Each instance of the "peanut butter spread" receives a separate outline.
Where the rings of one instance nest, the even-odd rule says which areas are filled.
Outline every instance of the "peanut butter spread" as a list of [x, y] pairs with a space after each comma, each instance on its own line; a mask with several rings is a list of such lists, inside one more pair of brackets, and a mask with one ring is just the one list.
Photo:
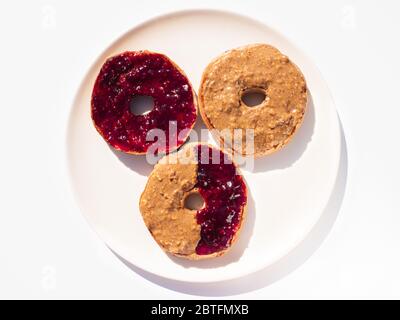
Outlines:
[[172, 154], [165, 157], [157, 164], [149, 178], [146, 186], [140, 200], [140, 208], [145, 224], [159, 245], [165, 250], [171, 253], [179, 255], [189, 255], [194, 254], [197, 245], [200, 239], [200, 230], [201, 226], [196, 222], [196, 211], [185, 208], [184, 203], [185, 198], [194, 190], [197, 180], [197, 163], [193, 148], [185, 148], [176, 153]]
[[[306, 82], [300, 70], [284, 55], [278, 50], [270, 45], [260, 44], [255, 44], [228, 51], [211, 63], [204, 72], [199, 92], [199, 102], [201, 114], [208, 128], [231, 131], [235, 129], [254, 129], [254, 155], [262, 155], [271, 153], [285, 145], [297, 129], [301, 125], [307, 102]], [[266, 97], [260, 105], [253, 107], [247, 106], [242, 100], [243, 93], [249, 90], [260, 90], [264, 92]], [[241, 149], [236, 151], [249, 155], [246, 151], [246, 142], [243, 135], [243, 144]], [[229, 140], [224, 142], [229, 144]]]

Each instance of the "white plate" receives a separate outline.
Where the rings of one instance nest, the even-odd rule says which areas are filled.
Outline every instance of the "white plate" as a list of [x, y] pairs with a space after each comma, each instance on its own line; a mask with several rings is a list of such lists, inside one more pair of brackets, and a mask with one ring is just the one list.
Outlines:
[[[281, 258], [302, 241], [319, 219], [331, 194], [338, 171], [340, 151], [340, 128], [334, 105], [326, 85], [319, 72], [310, 59], [287, 39], [272, 28], [246, 17], [231, 13], [207, 10], [195, 10], [174, 13], [156, 18], [136, 27], [117, 40], [95, 61], [81, 84], [72, 108], [68, 130], [67, 152], [72, 184], [78, 203], [91, 226], [112, 250], [137, 267], [166, 278], [194, 282], [214, 282], [240, 277], [269, 266]], [[290, 144], [282, 151], [257, 161], [254, 172], [243, 171], [251, 193], [248, 218], [238, 241], [229, 253], [220, 258], [208, 261], [192, 262], [170, 257], [159, 248], [144, 225], [138, 207], [139, 198], [152, 167], [146, 163], [145, 157], [124, 155], [112, 151], [95, 130], [90, 119], [90, 95], [95, 78], [105, 58], [126, 50], [147, 49], [165, 53], [184, 69], [197, 90], [202, 72], [211, 59], [228, 49], [256, 42], [270, 43], [289, 56], [301, 69], [305, 76], [312, 99], [309, 104], [304, 123]]]

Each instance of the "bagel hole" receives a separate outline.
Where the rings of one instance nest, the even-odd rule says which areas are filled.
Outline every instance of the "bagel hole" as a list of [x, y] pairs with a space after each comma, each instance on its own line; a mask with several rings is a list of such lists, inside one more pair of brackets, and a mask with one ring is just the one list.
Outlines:
[[186, 208], [190, 210], [199, 210], [203, 208], [205, 204], [205, 202], [203, 198], [200, 194], [199, 192], [193, 192], [186, 197], [184, 203], [185, 208]]
[[154, 107], [154, 100], [151, 96], [141, 95], [134, 95], [130, 103], [130, 109], [131, 113], [138, 116], [141, 115], [145, 115], [149, 113]]
[[259, 88], [253, 88], [245, 90], [242, 94], [241, 99], [244, 104], [248, 107], [254, 107], [258, 106], [264, 102], [267, 98], [267, 96], [264, 90]]

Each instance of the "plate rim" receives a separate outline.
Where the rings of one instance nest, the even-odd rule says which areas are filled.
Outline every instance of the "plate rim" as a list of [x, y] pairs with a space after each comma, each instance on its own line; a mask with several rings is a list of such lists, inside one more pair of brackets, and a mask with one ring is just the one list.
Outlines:
[[[190, 8], [192, 9], [173, 10], [169, 10], [163, 13], [155, 15], [136, 24], [118, 36], [93, 59], [90, 65], [83, 74], [82, 79], [77, 87], [71, 103], [69, 105], [69, 110], [65, 132], [65, 154], [64, 158], [68, 177], [68, 184], [73, 196], [74, 201], [89, 227], [97, 236], [122, 262], [126, 261], [131, 265], [146, 273], [154, 275], [161, 278], [186, 283], [206, 284], [209, 283], [218, 283], [246, 277], [256, 272], [264, 270], [277, 263], [292, 252], [302, 243], [315, 227], [326, 209], [335, 186], [339, 171], [342, 145], [340, 121], [332, 94], [327, 85], [326, 81], [318, 67], [310, 57], [301, 49], [297, 45], [294, 41], [269, 24], [245, 14], [239, 13], [231, 10], [207, 8]], [[70, 136], [74, 107], [79, 99], [79, 95], [87, 79], [95, 68], [98, 60], [108, 57], [107, 53], [116, 45], [126, 37], [136, 30], [150, 25], [158, 20], [188, 15], [193, 14], [210, 14], [229, 15], [244, 20], [250, 21], [270, 30], [279, 37], [285, 40], [303, 57], [310, 63], [318, 77], [322, 80], [320, 84], [324, 89], [329, 98], [329, 111], [332, 115], [331, 125], [334, 127], [330, 130], [336, 133], [335, 145], [337, 150], [334, 154], [336, 158], [334, 162], [335, 166], [329, 180], [329, 192], [326, 200], [321, 212], [308, 227], [304, 229], [301, 236], [295, 241], [283, 252], [272, 259], [270, 263], [263, 266], [256, 266], [252, 268], [247, 268], [244, 273], [225, 276], [221, 276], [217, 279], [202, 279], [201, 277], [188, 280], [178, 276], [172, 275], [167, 276], [154, 270], [148, 270], [128, 260], [115, 248], [111, 248], [107, 240], [98, 231], [90, 221], [80, 201], [76, 190], [73, 185], [73, 180], [72, 166], [69, 156]]]

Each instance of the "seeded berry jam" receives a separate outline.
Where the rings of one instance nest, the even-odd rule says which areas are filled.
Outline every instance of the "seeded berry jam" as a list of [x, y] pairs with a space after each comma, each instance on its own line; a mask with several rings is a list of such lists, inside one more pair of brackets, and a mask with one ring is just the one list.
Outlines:
[[201, 239], [196, 248], [197, 255], [206, 255], [226, 249], [231, 243], [233, 237], [239, 228], [241, 222], [243, 209], [247, 202], [246, 187], [244, 182], [241, 176], [236, 174], [236, 169], [235, 165], [225, 160], [226, 155], [221, 151], [212, 148], [206, 145], [199, 145], [197, 148], [198, 166], [197, 181], [197, 187], [205, 202], [205, 207], [197, 212], [197, 221], [201, 226]]
[[[92, 95], [91, 108], [92, 118], [97, 129], [106, 141], [115, 148], [122, 151], [132, 153], [145, 153], [149, 146], [155, 141], [146, 141], [146, 135], [152, 129], [160, 129], [165, 132], [166, 140], [166, 147], [160, 151], [167, 152], [180, 146], [185, 142], [187, 135], [178, 139], [177, 144], [169, 140], [169, 121], [175, 121], [178, 134], [182, 130], [192, 128], [196, 118], [196, 110], [193, 92], [188, 80], [168, 58], [161, 54], [144, 51], [137, 52], [126, 52], [111, 58], [107, 60], [101, 69], [94, 86]], [[154, 107], [149, 113], [142, 115], [134, 115], [131, 111], [130, 104], [134, 95], [151, 96], [154, 101]]]

